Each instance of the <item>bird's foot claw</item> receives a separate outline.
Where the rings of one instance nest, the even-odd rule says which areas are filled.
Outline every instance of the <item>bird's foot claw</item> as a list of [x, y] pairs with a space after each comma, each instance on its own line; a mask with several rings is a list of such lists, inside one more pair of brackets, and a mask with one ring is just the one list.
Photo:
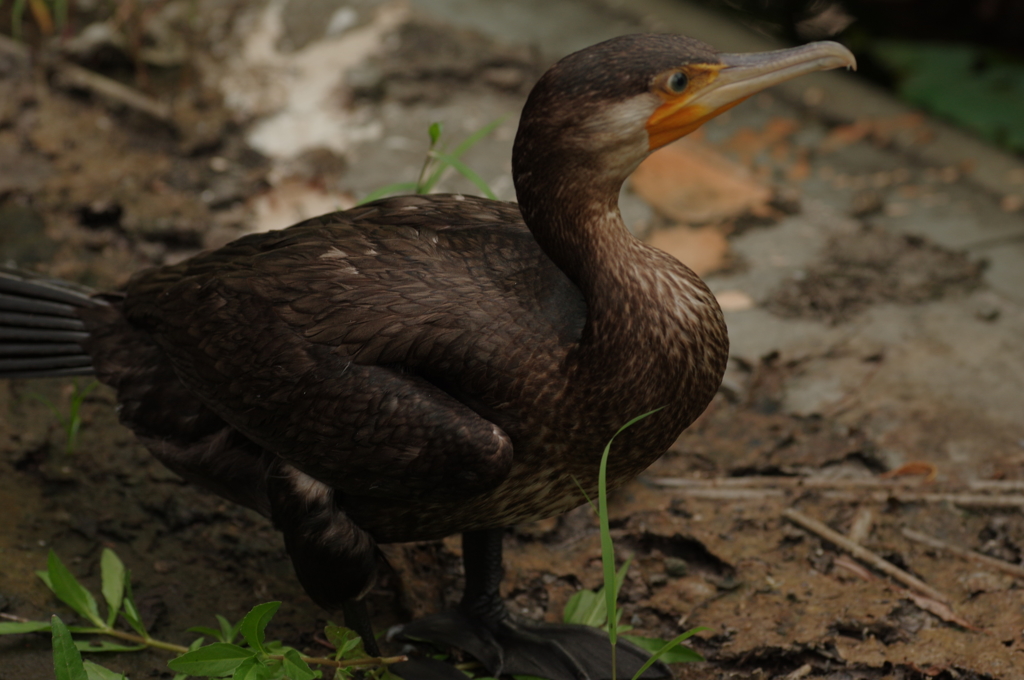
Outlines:
[[[461, 649], [481, 662], [494, 677], [502, 675], [528, 675], [554, 680], [609, 680], [613, 677], [611, 647], [607, 634], [596, 628], [578, 625], [533, 623], [525, 624], [506, 619], [494, 624], [476, 620], [457, 612], [446, 612], [429, 616], [394, 630], [392, 634], [401, 639], [445, 645]], [[617, 678], [631, 678], [650, 657], [650, 653], [620, 639], [616, 646], [615, 662]], [[655, 662], [643, 675], [644, 680], [657, 680], [673, 677], [665, 663]], [[419, 676], [403, 677], [407, 680], [419, 680]]]

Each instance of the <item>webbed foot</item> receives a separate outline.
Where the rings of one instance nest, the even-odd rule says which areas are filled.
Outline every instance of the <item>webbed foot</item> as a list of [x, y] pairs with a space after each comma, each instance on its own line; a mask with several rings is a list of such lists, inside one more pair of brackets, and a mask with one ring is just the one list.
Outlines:
[[[447, 612], [429, 616], [396, 629], [397, 638], [452, 646], [467, 652], [481, 662], [494, 677], [505, 675], [529, 675], [554, 680], [611, 680], [613, 663], [608, 634], [596, 628], [579, 625], [534, 623], [524, 624], [507, 617], [496, 623], [477, 619], [458, 612]], [[615, 678], [630, 679], [649, 659], [650, 653], [624, 640], [617, 641], [615, 657]], [[656, 662], [640, 677], [649, 680], [673, 677], [665, 663]], [[419, 680], [427, 677], [414, 673], [401, 676], [407, 680]], [[402, 675], [401, 669], [395, 668], [396, 673]]]

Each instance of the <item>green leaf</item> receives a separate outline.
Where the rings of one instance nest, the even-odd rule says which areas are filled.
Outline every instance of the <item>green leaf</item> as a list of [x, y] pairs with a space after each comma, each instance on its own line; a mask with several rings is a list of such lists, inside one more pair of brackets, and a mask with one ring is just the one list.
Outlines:
[[54, 668], [56, 680], [89, 680], [80, 653], [75, 646], [70, 632], [58, 616], [54, 615], [51, 619]]
[[130, 570], [125, 570], [124, 579], [124, 595], [122, 599], [122, 615], [137, 634], [145, 638], [149, 637], [147, 632], [135, 605], [131, 585], [131, 575]]
[[146, 644], [133, 645], [129, 645], [103, 640], [75, 640], [74, 643], [79, 650], [83, 652], [93, 652], [97, 653], [112, 652], [130, 652], [137, 651], [147, 648]]
[[267, 625], [281, 605], [280, 600], [256, 605], [242, 620], [239, 630], [250, 647], [262, 653], [267, 653], [262, 644], [265, 638], [265, 630]]
[[187, 653], [169, 661], [168, 665], [172, 670], [194, 676], [221, 676], [234, 671], [243, 661], [255, 657], [255, 652], [232, 644], [224, 643], [215, 643]]
[[96, 601], [90, 592], [84, 588], [63, 564], [51, 548], [48, 557], [48, 572], [49, 579], [47, 583], [60, 600], [64, 602], [82, 616], [87, 618], [99, 627], [103, 627], [105, 624], [99, 613]]
[[[201, 648], [205, 638], [201, 637], [193, 641], [189, 646], [188, 651], [191, 652]], [[190, 676], [185, 673], [177, 673], [172, 680], [186, 680]]]
[[242, 662], [235, 670], [231, 677], [234, 680], [266, 680], [281, 677], [279, 673], [273, 673], [274, 669], [256, 656]]
[[229, 620], [217, 613], [216, 617], [220, 625], [223, 637], [222, 642], [233, 643], [240, 629], [242, 621], [242, 619], [232, 625]]
[[89, 680], [126, 680], [126, 676], [122, 673], [117, 673], [90, 661], [84, 661], [84, 666]]
[[316, 677], [316, 673], [310, 667], [301, 657], [297, 650], [289, 649], [284, 654], [284, 659], [283, 663], [285, 673], [290, 680], [311, 680]]
[[367, 656], [363, 647], [361, 637], [353, 630], [343, 626], [331, 625], [325, 626], [325, 635], [328, 641], [335, 646], [336, 650], [335, 659], [344, 659], [361, 658]]
[[101, 590], [108, 607], [107, 624], [108, 628], [113, 625], [121, 608], [125, 587], [125, 568], [119, 557], [111, 549], [105, 548], [102, 552], [100, 564], [101, 570], [102, 586]]
[[191, 632], [206, 636], [212, 637], [213, 639], [224, 642], [228, 642], [228, 640], [222, 639], [222, 631], [210, 627], [202, 626], [195, 626], [187, 629], [187, 632]]
[[0, 635], [36, 632], [47, 630], [51, 630], [51, 623], [44, 621], [28, 621], [24, 622], [0, 622]]

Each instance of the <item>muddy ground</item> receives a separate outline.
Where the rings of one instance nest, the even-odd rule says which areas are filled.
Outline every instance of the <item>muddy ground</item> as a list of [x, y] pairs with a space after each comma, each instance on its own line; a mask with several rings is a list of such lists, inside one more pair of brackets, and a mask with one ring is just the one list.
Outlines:
[[[1015, 233], [1015, 209], [962, 183], [963, 168], [931, 168], [897, 155], [887, 134], [927, 134], [922, 121], [854, 129], [766, 96], [707, 132], [706, 141], [773, 190], [767, 208], [712, 222], [729, 251], [711, 266], [713, 287], [729, 311], [736, 350], [724, 386], [706, 413], [646, 475], [614, 495], [611, 507], [619, 557], [634, 557], [623, 591], [624, 619], [639, 633], [668, 638], [691, 626], [709, 627], [693, 641], [709, 662], [676, 667], [677, 678], [1024, 679], [1024, 596], [1019, 577], [908, 539], [902, 531], [913, 529], [1015, 566], [1023, 562], [1024, 441], [1018, 355], [984, 338], [1012, 338], [1024, 325], [1019, 307], [991, 287], [983, 254], [893, 221], [915, 210], [978, 212], [998, 234]], [[216, 79], [239, 72], [231, 57], [251, 48], [265, 15], [228, 2], [198, 3], [205, 28], [182, 29], [169, 9], [160, 35], [188, 35], [186, 54], [160, 66], [110, 46], [71, 55], [91, 71], [111, 75], [167, 105], [164, 117], [106, 97], [74, 80], [55, 56], [29, 60], [16, 48], [0, 52], [0, 261], [99, 287], [116, 287], [138, 268], [172, 262], [262, 226], [282, 227], [306, 213], [328, 210], [389, 181], [408, 180], [422, 158], [424, 122], [449, 115], [449, 127], [466, 132], [502, 113], [512, 117], [468, 158], [504, 198], [511, 198], [506, 158], [518, 106], [546, 59], [530, 45], [504, 44], [467, 29], [455, 30], [405, 8], [357, 2], [344, 30], [379, 46], [346, 63], [348, 79], [332, 101], [351, 134], [347, 147], [315, 147], [283, 161], [263, 135], [282, 103], [253, 102]], [[0, 381], [0, 613], [13, 617], [74, 619], [35, 576], [51, 548], [96, 591], [101, 548], [113, 548], [130, 568], [143, 617], [154, 636], [187, 645], [189, 625], [213, 625], [217, 612], [235, 621], [257, 602], [284, 601], [268, 633], [314, 655], [326, 651], [316, 639], [328, 618], [299, 589], [280, 538], [266, 520], [186, 484], [158, 464], [117, 422], [113, 392], [101, 386], [85, 401], [78, 447], [70, 453], [58, 420], [40, 396], [66, 412], [72, 380]], [[555, 621], [572, 592], [600, 584], [596, 518], [584, 507], [565, 516], [508, 531], [505, 594], [521, 616]], [[454, 604], [460, 593], [459, 541], [454, 539], [386, 548], [393, 566], [368, 597], [378, 629]], [[931, 585], [948, 603], [916, 593], [852, 559], [830, 542], [782, 517], [788, 507], [819, 520]], [[28, 680], [52, 674], [47, 635], [0, 637], [0, 679]], [[926, 363], [917, 382], [901, 377], [921, 356], [956, 354], [928, 334], [946, 314], [977, 339], [977, 365]], [[150, 651], [95, 659], [134, 678], [170, 677], [164, 652]], [[295, 66], [320, 34], [294, 17], [278, 38], [274, 63]], [[1008, 391], [975, 408], [928, 385], [952, 383], [966, 395], [985, 393], [1002, 370]], [[623, 198], [640, 231], [669, 227], [672, 222], [627, 193]], [[892, 319], [912, 319], [921, 332], [887, 332]], [[801, 229], [817, 220], [834, 226], [804, 239]], [[751, 341], [751, 322], [780, 338]], [[151, 40], [165, 60], [175, 40]], [[445, 188], [469, 190], [456, 177]]]

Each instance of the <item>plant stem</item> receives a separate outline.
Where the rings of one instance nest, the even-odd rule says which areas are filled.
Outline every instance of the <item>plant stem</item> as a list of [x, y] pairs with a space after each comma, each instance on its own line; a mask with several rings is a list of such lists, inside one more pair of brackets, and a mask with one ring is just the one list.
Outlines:
[[[102, 634], [138, 644], [144, 644], [148, 646], [182, 654], [187, 653], [189, 649], [183, 646], [110, 628], [79, 629], [78, 633], [89, 634]], [[388, 665], [408, 660], [406, 656], [382, 657], [373, 657], [345, 660], [338, 660], [300, 655], [301, 659], [307, 663], [338, 668], [366, 665]], [[268, 658], [276, 660], [284, 660], [284, 655], [268, 654]]]

